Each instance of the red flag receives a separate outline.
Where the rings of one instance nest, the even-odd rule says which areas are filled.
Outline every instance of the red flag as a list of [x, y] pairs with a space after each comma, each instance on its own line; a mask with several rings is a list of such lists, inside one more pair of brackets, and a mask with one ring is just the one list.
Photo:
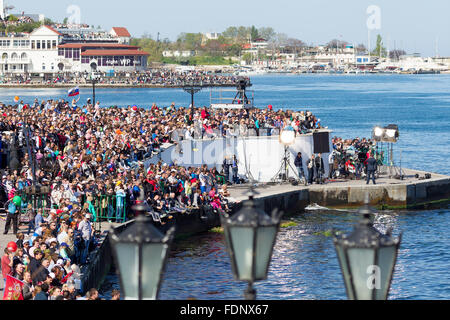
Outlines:
[[24, 284], [23, 282], [9, 275], [7, 275], [6, 279], [6, 283], [4, 291], [4, 295], [3, 300], [11, 300], [15, 301], [24, 300], [23, 298], [22, 291]]
[[67, 282], [73, 274], [73, 272], [70, 273], [65, 277], [61, 280], [62, 285], [63, 284], [67, 283]]

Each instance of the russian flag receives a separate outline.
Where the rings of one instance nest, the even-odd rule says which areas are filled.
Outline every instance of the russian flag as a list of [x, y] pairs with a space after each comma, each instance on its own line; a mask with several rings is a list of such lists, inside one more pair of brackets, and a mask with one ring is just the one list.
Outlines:
[[80, 94], [79, 89], [80, 88], [76, 87], [71, 89], [68, 91], [68, 96], [71, 97], [76, 96]]

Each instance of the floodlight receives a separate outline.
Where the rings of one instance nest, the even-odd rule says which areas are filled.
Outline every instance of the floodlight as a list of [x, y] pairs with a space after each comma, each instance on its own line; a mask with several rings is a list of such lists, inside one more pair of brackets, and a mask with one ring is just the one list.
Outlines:
[[289, 146], [295, 143], [295, 141], [296, 135], [293, 127], [289, 126], [288, 126], [281, 132], [280, 137], [280, 141], [283, 145], [288, 146]]
[[383, 132], [384, 132], [382, 128], [378, 127], [377, 126], [374, 130], [374, 133], [376, 137], [381, 137], [383, 136]]

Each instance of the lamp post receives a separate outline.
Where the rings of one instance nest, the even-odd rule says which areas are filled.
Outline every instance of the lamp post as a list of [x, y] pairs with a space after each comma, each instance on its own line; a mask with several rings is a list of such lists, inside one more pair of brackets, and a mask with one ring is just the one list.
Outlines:
[[124, 295], [125, 300], [156, 300], [158, 297], [163, 272], [164, 272], [171, 244], [174, 236], [175, 228], [173, 227], [164, 235], [154, 226], [151, 219], [144, 216], [148, 209], [148, 205], [143, 202], [141, 197], [139, 203], [132, 208], [138, 215], [134, 223], [121, 233], [116, 232], [116, 228], [112, 230], [111, 243], [113, 253], [117, 266], [117, 270]]
[[191, 95], [191, 119], [193, 122], [194, 116], [194, 98], [195, 94], [201, 91], [202, 91], [203, 85], [202, 81], [200, 84], [201, 85], [195, 85], [192, 81], [187, 84], [184, 84], [183, 86], [183, 90]]
[[96, 71], [97, 71], [97, 66], [95, 62], [94, 62], [92, 63], [91, 64], [91, 80], [93, 87], [93, 105], [94, 107], [96, 103], [95, 88], [96, 83], [98, 83], [99, 77]]
[[391, 284], [402, 236], [397, 239], [392, 238], [390, 229], [385, 236], [374, 228], [371, 218], [375, 211], [369, 206], [369, 198], [367, 194], [365, 205], [358, 212], [363, 218], [350, 235], [339, 235], [335, 232], [334, 242], [345, 284], [348, 298], [351, 300], [387, 300]]
[[249, 194], [249, 200], [243, 204], [243, 208], [231, 217], [225, 214], [221, 215], [221, 221], [224, 228], [228, 252], [231, 260], [233, 273], [236, 280], [248, 282], [248, 287], [244, 294], [245, 300], [256, 300], [256, 291], [253, 286], [255, 281], [266, 280], [275, 242], [281, 221], [282, 213], [274, 210], [271, 217], [255, 205], [254, 197], [258, 193], [251, 187]]

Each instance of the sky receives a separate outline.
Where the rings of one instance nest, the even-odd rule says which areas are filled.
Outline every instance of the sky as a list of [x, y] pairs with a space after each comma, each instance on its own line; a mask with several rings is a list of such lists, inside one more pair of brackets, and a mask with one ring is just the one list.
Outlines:
[[[221, 32], [230, 26], [239, 26], [272, 27], [275, 31], [314, 45], [325, 44], [334, 38], [356, 44], [363, 43], [367, 48], [369, 37], [373, 49], [378, 33], [383, 37], [385, 46], [389, 49], [403, 49], [409, 53], [419, 53], [423, 56], [450, 56], [450, 1], [438, 0], [421, 1], [417, 0], [316, 0], [312, 1], [296, 0], [228, 0], [224, 1], [198, 0], [157, 0], [107, 0], [42, 0], [38, 1], [22, 0], [5, 0], [6, 4], [15, 6], [14, 12], [41, 13], [52, 20], [61, 21], [66, 17], [77, 18], [83, 23], [109, 29], [114, 26], [125, 26], [135, 38], [147, 33], [156, 39], [158, 31], [161, 39], [167, 38], [174, 41], [181, 32]], [[79, 8], [79, 14], [72, 8]]]

